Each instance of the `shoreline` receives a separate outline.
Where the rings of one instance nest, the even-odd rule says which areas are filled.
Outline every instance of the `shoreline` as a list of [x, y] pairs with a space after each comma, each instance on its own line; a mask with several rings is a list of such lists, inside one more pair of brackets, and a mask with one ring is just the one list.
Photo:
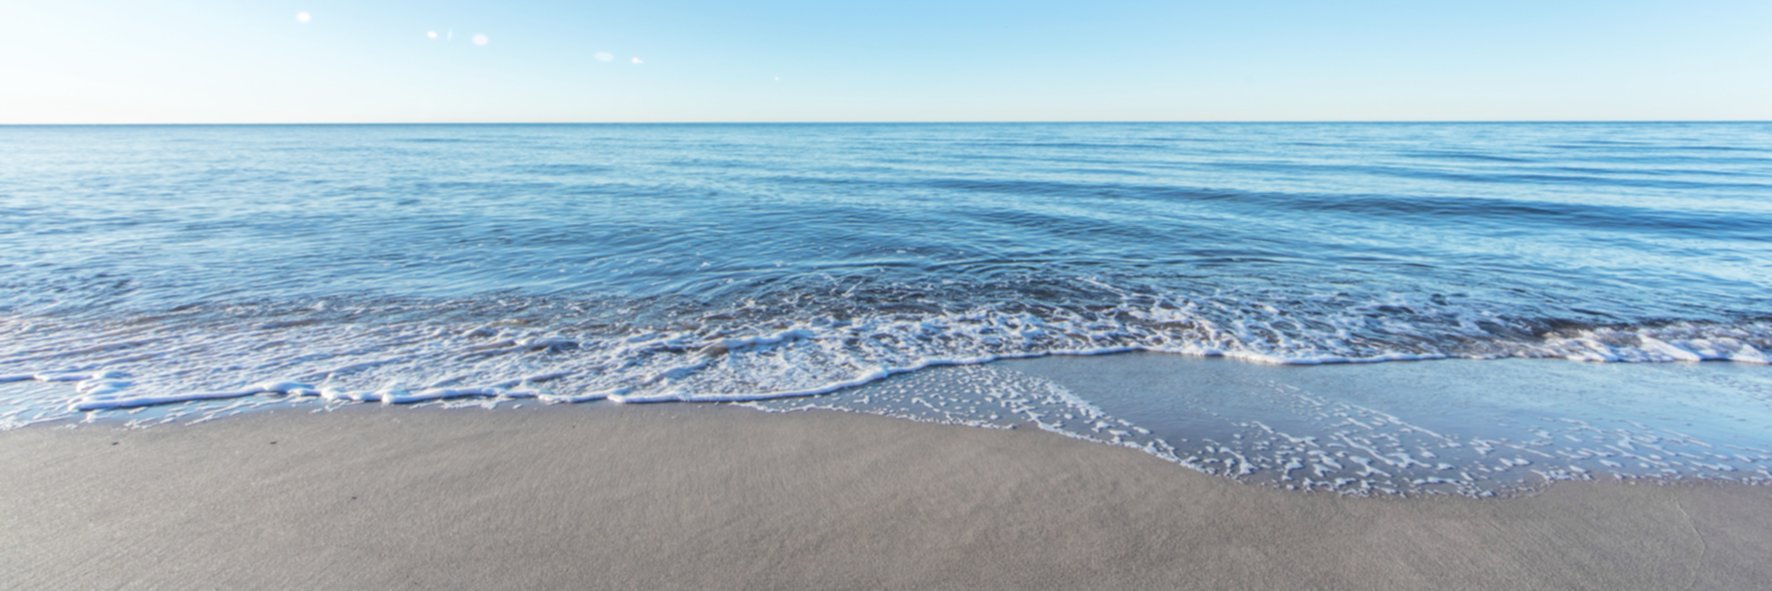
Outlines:
[[[1594, 365], [1542, 360], [1495, 360], [1437, 364], [1393, 363], [1298, 368], [1144, 353], [1113, 355], [1024, 359], [989, 364], [934, 367], [819, 396], [745, 402], [737, 405], [765, 411], [831, 410], [927, 422], [994, 428], [1038, 428], [1093, 442], [1136, 449], [1193, 470], [1289, 490], [1329, 491], [1362, 496], [1445, 494], [1480, 497], [1529, 493], [1552, 482], [1613, 477], [1660, 482], [1692, 479], [1772, 484], [1771, 417], [1772, 375], [1735, 365], [1659, 364]], [[78, 389], [54, 382], [0, 384], [12, 407], [0, 407], [0, 429], [59, 425], [151, 427], [201, 423], [272, 411], [321, 412], [361, 405], [313, 397], [263, 395], [85, 414], [81, 421], [22, 414], [77, 394]], [[517, 408], [555, 405], [526, 397], [426, 399], [410, 406]], [[592, 401], [591, 408], [623, 405]]]
[[9, 524], [0, 569], [17, 588], [501, 586], [887, 588], [930, 587], [1302, 587], [1595, 588], [1750, 587], [1772, 576], [1772, 488], [1718, 483], [1559, 482], [1536, 494], [1497, 500], [1450, 496], [1361, 498], [1285, 491], [1197, 473], [1134, 449], [1091, 443], [1033, 429], [994, 430], [834, 412], [766, 413], [740, 408], [645, 405], [472, 410], [359, 406], [323, 413], [267, 410], [207, 423], [132, 430], [103, 425], [69, 429], [29, 427], [0, 433], [0, 520]]

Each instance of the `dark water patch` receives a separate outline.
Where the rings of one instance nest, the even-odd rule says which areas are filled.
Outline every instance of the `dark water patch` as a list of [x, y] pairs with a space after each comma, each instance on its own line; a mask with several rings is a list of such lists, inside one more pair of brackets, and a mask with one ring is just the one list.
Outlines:
[[1458, 161], [1492, 162], [1507, 163], [1526, 163], [1538, 161], [1538, 159], [1527, 157], [1519, 157], [1487, 153], [1465, 152], [1442, 150], [1416, 150], [1401, 152], [1402, 155], [1428, 159]]
[[529, 174], [545, 176], [576, 176], [597, 175], [613, 171], [613, 167], [606, 165], [575, 163], [527, 163], [511, 165], [504, 167], [505, 171], [514, 174]]
[[1036, 149], [1090, 151], [1144, 151], [1167, 148], [1167, 144], [1159, 142], [1121, 141], [1113, 142], [1073, 142], [1051, 141], [992, 141], [990, 142], [961, 142], [954, 144], [955, 147], [966, 148], [1007, 149], [1011, 150]]

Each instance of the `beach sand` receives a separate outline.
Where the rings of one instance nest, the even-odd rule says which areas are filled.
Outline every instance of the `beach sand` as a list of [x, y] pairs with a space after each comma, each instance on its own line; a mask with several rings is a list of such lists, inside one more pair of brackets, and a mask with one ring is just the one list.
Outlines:
[[1664, 485], [1577, 481], [1518, 499], [1355, 498], [1281, 491], [1199, 474], [1134, 450], [1079, 441], [1036, 430], [986, 430], [831, 412], [772, 414], [730, 407], [588, 405], [497, 410], [354, 407], [324, 414], [287, 409], [195, 425], [128, 430], [113, 427], [27, 428], [0, 433], [0, 587], [23, 589], [164, 588], [1495, 588], [1616, 589], [1763, 588], [1772, 570], [1772, 488], [1735, 485]]

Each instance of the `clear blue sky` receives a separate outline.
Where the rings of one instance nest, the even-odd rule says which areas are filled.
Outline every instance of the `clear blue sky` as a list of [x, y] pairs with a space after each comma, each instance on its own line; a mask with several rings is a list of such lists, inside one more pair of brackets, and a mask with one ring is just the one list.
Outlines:
[[1298, 1], [1084, 0], [706, 1], [630, 0], [625, 2], [274, 0], [24, 0], [0, 6], [0, 123], [133, 122], [1219, 120], [1772, 119], [1772, 1]]

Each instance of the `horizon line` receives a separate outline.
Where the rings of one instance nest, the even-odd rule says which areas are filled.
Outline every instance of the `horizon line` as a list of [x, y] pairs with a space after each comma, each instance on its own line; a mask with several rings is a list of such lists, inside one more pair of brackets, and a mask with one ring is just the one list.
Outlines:
[[1772, 119], [1745, 119], [1371, 119], [1274, 119], [1220, 120], [1205, 119], [1141, 120], [739, 120], [633, 121], [413, 121], [219, 122], [48, 122], [40, 123], [0, 122], [0, 127], [109, 127], [288, 126], [427, 126], [458, 125], [462, 126], [537, 125], [903, 125], [932, 125], [945, 124], [968, 125], [1011, 124], [1609, 124], [1772, 123]]

